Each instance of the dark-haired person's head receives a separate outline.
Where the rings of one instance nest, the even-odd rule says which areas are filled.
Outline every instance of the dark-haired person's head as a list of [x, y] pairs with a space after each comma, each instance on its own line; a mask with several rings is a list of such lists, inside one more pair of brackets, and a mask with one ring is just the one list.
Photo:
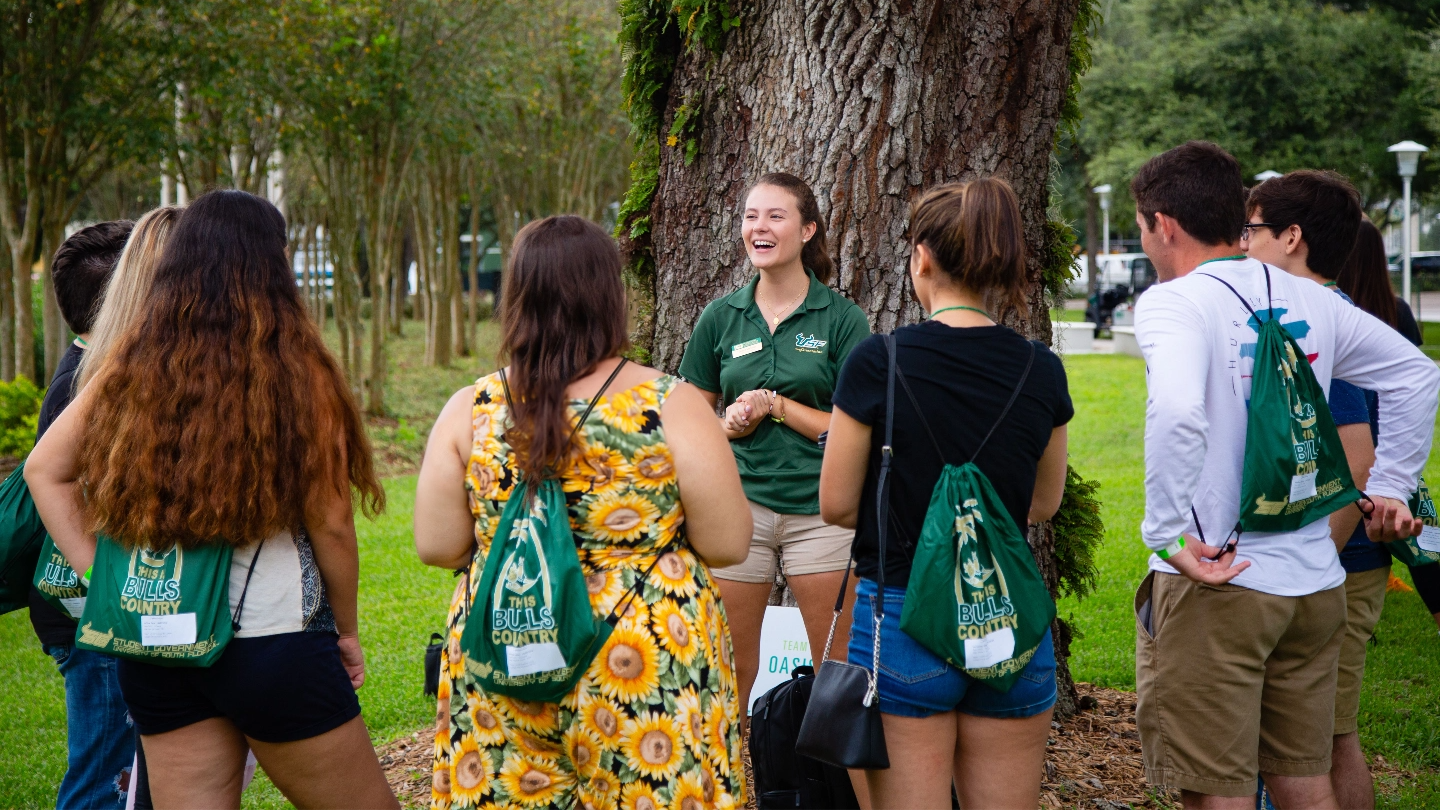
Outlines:
[[1297, 170], [1261, 183], [1250, 192], [1246, 205], [1247, 223], [1242, 245], [1250, 256], [1293, 273], [1305, 269], [1327, 280], [1334, 280], [1339, 274], [1354, 246], [1362, 215], [1359, 193], [1343, 175], [1328, 171]]
[[1397, 299], [1391, 283], [1383, 235], [1369, 219], [1361, 217], [1354, 246], [1336, 278], [1337, 287], [1358, 306], [1393, 327], [1398, 327]]
[[[1023, 226], [1016, 194], [1006, 181], [993, 177], [964, 182], [947, 183], [928, 189], [913, 206], [910, 219], [911, 252], [910, 271], [918, 296], [929, 299], [926, 284], [949, 285], [981, 297], [997, 315], [1022, 304], [1026, 280]], [[926, 278], [932, 269], [939, 274], [932, 278]]]
[[84, 335], [90, 332], [104, 292], [134, 226], [131, 220], [117, 220], [89, 226], [78, 231], [65, 240], [56, 252], [52, 261], [52, 276], [57, 302], [63, 318], [75, 334]]
[[513, 244], [502, 297], [502, 357], [508, 357], [510, 372], [506, 380], [513, 398], [509, 405], [513, 426], [508, 434], [524, 478], [536, 481], [555, 474], [570, 451], [568, 440], [571, 429], [565, 392], [570, 383], [589, 372], [600, 362], [616, 356], [627, 347], [625, 294], [620, 256], [614, 240], [598, 225], [576, 215], [560, 215], [530, 222], [519, 231]]
[[751, 263], [758, 269], [782, 267], [799, 257], [801, 264], [823, 283], [828, 283], [834, 274], [833, 262], [828, 252], [826, 228], [815, 194], [808, 183], [793, 174], [782, 172], [773, 172], [761, 176], [746, 192], [742, 220], [742, 240]]
[[237, 190], [217, 190], [198, 197], [180, 214], [154, 272], [151, 293], [135, 323], [120, 336], [85, 390], [97, 388], [81, 444], [78, 473], [86, 485], [85, 511], [88, 525], [129, 545], [148, 544], [158, 549], [220, 541], [245, 546], [285, 531], [332, 524], [337, 503], [350, 504], [354, 493], [369, 514], [383, 506], [383, 491], [374, 475], [369, 445], [347, 380], [303, 307], [287, 257], [285, 220], [266, 199]]
[[1239, 241], [1244, 220], [1246, 194], [1238, 161], [1218, 145], [1203, 141], [1191, 141], [1154, 157], [1141, 167], [1129, 185], [1136, 205], [1136, 219], [1141, 231], [1143, 249], [1155, 265], [1161, 282], [1190, 271], [1194, 265], [1184, 267], [1199, 248], [1229, 248]]

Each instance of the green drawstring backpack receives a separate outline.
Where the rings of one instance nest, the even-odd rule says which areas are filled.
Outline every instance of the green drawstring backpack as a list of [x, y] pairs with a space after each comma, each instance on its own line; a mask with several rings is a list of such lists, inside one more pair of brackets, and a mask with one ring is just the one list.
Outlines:
[[[560, 479], [551, 477], [538, 482], [518, 481], [502, 512], [460, 640], [467, 670], [486, 690], [524, 701], [555, 703], [564, 698], [582, 678], [636, 592], [643, 587], [655, 563], [641, 575], [604, 620], [593, 615]], [[623, 359], [578, 420], [567, 442], [568, 447], [625, 363]], [[512, 401], [503, 370], [500, 375], [507, 402]]]
[[946, 466], [934, 488], [916, 548], [901, 616], [901, 629], [932, 652], [971, 677], [1006, 693], [1032, 658], [1055, 617], [1057, 608], [1041, 577], [1029, 545], [987, 477], [974, 461], [1008, 414], [1022, 390], [1035, 360], [1035, 344], [1031, 342], [1028, 363], [999, 417], [966, 463], [958, 466], [947, 461], [895, 358], [894, 336], [887, 336], [890, 362], [921, 423]]
[[234, 616], [229, 613], [229, 576], [234, 547], [225, 542], [212, 542], [188, 550], [177, 545], [162, 553], [138, 547], [127, 551], [110, 537], [99, 535], [87, 600], [76, 633], [76, 647], [160, 666], [211, 667], [239, 628], [245, 597], [261, 548], [256, 548]]
[[29, 589], [41, 556], [41, 550], [48, 538], [23, 477], [24, 462], [0, 483], [0, 615], [29, 606]]
[[1424, 524], [1420, 535], [1391, 543], [1386, 546], [1395, 558], [1409, 566], [1425, 565], [1440, 562], [1440, 519], [1424, 478], [1418, 480], [1418, 490], [1410, 497], [1409, 506], [1412, 515]]
[[1258, 342], [1253, 366], [1241, 489], [1242, 501], [1235, 534], [1245, 531], [1290, 532], [1325, 517], [1361, 497], [1352, 480], [1347, 461], [1323, 391], [1317, 381], [1303, 350], [1274, 315], [1269, 266], [1264, 266], [1270, 307], [1263, 322], [1243, 296], [1220, 277], [1203, 273], [1225, 285], [1237, 296], [1258, 328]]
[[76, 619], [82, 615], [87, 597], [88, 589], [78, 574], [55, 545], [52, 538], [46, 533], [39, 558], [35, 567], [32, 584], [45, 601], [64, 614]]

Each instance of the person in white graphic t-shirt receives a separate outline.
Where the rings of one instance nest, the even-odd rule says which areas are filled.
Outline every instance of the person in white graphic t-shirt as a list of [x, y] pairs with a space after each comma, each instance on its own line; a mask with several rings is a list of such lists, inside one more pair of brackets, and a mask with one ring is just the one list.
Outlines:
[[1290, 532], [1246, 532], [1232, 548], [1239, 510], [1249, 391], [1259, 324], [1255, 318], [1277, 317], [1307, 354], [1319, 385], [1327, 390], [1333, 377], [1379, 393], [1388, 406], [1381, 415], [1375, 465], [1369, 474], [1366, 529], [1376, 542], [1390, 542], [1420, 531], [1406, 504], [1428, 455], [1440, 385], [1440, 369], [1393, 330], [1319, 285], [1246, 257], [1239, 247], [1246, 197], [1237, 161], [1214, 143], [1190, 142], [1151, 159], [1131, 182], [1143, 244], [1161, 281], [1142, 296], [1136, 306], [1136, 333], [1147, 364], [1146, 509], [1141, 538], [1152, 551], [1149, 574], [1137, 592], [1137, 717], [1148, 780], [1180, 789], [1186, 808], [1251, 807], [1260, 774], [1278, 803], [1289, 808], [1335, 808], [1329, 777], [1338, 655], [1345, 624], [1344, 574], [1325, 518]]

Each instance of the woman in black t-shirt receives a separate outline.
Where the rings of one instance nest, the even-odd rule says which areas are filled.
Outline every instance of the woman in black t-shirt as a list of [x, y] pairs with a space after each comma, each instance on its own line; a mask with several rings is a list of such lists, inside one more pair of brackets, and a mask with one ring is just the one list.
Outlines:
[[[876, 581], [881, 576], [875, 508], [877, 479], [885, 425], [887, 350], [878, 335], [858, 345], [842, 369], [833, 398], [834, 409], [821, 476], [820, 509], [827, 523], [857, 528], [856, 571], [861, 578], [852, 621], [849, 661], [871, 666], [876, 599], [885, 599], [880, 648], [879, 695], [891, 768], [865, 772], [873, 806], [947, 807], [952, 780], [965, 807], [1037, 806], [1044, 754], [1056, 692], [1053, 644], [1048, 633], [1015, 685], [1003, 693], [972, 679], [926, 649], [898, 628], [915, 544], [944, 464], [907, 396], [898, 387], [894, 405], [893, 456], [883, 595]], [[1032, 352], [1026, 339], [991, 319], [989, 310], [1021, 305], [1025, 283], [1022, 224], [1014, 191], [1002, 180], [986, 179], [930, 189], [912, 211], [910, 274], [918, 301], [931, 315], [925, 322], [896, 330], [897, 360], [945, 457], [959, 463], [973, 456], [1020, 382]], [[1066, 474], [1066, 424], [1074, 414], [1063, 368], [1056, 355], [1037, 345], [1033, 363], [1013, 406], [975, 459], [1022, 531], [1029, 523], [1047, 520], [1059, 507]]]

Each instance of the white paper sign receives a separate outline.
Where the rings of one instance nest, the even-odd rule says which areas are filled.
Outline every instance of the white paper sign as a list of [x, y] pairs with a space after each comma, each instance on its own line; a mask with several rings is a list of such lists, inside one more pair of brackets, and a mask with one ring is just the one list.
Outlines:
[[556, 643], [552, 642], [525, 645], [520, 647], [506, 646], [508, 674], [513, 677], [540, 672], [545, 672], [564, 668], [566, 663], [562, 652]]
[[[746, 706], [752, 708], [757, 699], [775, 686], [790, 679], [796, 666], [814, 666], [803, 619], [800, 610], [794, 607], [768, 606], [763, 620], [760, 645], [759, 671]], [[831, 651], [832, 657], [843, 659], [846, 651], [842, 647]]]
[[58, 598], [62, 605], [72, 618], [79, 619], [83, 613], [87, 597], [83, 597]]
[[1004, 627], [990, 633], [980, 639], [966, 638], [964, 642], [965, 664], [967, 669], [979, 669], [992, 666], [1013, 657], [1015, 649], [1015, 638], [1012, 628]]
[[167, 646], [195, 644], [197, 636], [196, 614], [192, 612], [172, 615], [141, 616], [141, 646]]
[[1417, 539], [1417, 545], [1423, 550], [1434, 553], [1440, 553], [1440, 527], [1425, 525]]
[[1315, 481], [1318, 474], [1318, 470], [1307, 474], [1293, 476], [1289, 496], [1289, 502], [1294, 503], [1316, 496], [1317, 492]]

